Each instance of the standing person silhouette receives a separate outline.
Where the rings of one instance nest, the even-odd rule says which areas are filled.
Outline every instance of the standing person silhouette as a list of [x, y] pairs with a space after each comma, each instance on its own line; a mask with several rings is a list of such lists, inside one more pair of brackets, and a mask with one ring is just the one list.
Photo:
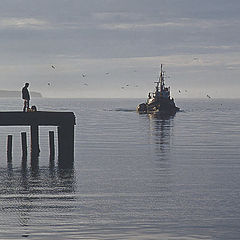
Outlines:
[[25, 112], [29, 109], [30, 95], [28, 89], [29, 83], [25, 83], [25, 85], [22, 89], [22, 98], [24, 101], [23, 113], [24, 112]]

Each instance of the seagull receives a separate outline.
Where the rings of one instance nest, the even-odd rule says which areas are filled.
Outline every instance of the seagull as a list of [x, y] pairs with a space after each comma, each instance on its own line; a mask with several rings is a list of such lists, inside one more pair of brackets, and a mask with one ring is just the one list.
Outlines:
[[207, 94], [206, 96], [210, 99], [212, 98]]
[[50, 66], [54, 69], [56, 69], [54, 65]]
[[48, 86], [50, 86], [51, 85], [48, 81]]
[[86, 77], [86, 74], [82, 74], [82, 77]]
[[179, 93], [181, 93], [181, 90], [178, 90]]

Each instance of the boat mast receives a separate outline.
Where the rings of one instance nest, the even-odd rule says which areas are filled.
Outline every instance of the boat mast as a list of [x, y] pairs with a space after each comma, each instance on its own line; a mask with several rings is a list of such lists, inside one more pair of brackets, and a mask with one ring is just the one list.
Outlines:
[[[158, 92], [162, 93], [164, 90], [165, 83], [164, 82], [164, 73], [163, 68], [161, 63], [160, 67], [161, 65], [161, 70], [159, 75], [159, 79], [158, 82], [154, 82], [157, 84], [156, 87], [156, 92]], [[160, 92], [159, 89], [159, 84], [160, 86]]]
[[164, 88], [164, 84], [165, 86], [164, 81], [164, 73], [162, 67], [162, 63], [161, 65], [161, 69], [159, 83], [160, 81], [160, 92], [163, 92]]

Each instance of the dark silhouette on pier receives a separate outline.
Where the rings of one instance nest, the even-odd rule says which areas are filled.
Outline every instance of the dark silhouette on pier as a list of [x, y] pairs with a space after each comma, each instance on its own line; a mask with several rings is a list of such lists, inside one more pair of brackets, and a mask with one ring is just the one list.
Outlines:
[[24, 112], [28, 111], [30, 102], [30, 95], [28, 90], [29, 84], [30, 83], [25, 83], [25, 85], [22, 89], [22, 99], [24, 100], [24, 104], [23, 111]]

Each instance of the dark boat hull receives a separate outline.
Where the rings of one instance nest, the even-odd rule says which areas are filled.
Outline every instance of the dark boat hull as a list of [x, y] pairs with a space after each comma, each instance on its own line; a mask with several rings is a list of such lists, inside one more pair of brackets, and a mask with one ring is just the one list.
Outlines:
[[164, 115], [175, 115], [180, 109], [174, 105], [176, 104], [171, 100], [167, 99], [161, 99], [161, 100], [149, 103], [143, 103], [138, 105], [137, 108], [137, 112], [145, 114], [152, 114], [152, 113], [156, 114], [156, 113]]

